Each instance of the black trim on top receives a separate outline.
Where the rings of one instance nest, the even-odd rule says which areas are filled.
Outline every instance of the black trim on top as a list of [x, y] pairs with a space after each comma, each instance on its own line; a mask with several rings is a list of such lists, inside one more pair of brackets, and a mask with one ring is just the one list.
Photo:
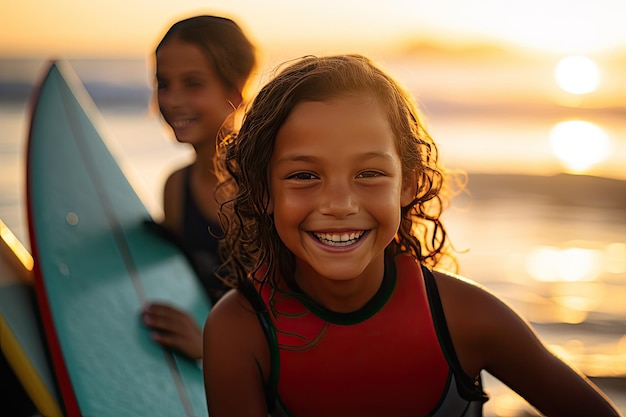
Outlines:
[[469, 401], [480, 401], [485, 402], [488, 398], [482, 389], [480, 376], [475, 380], [465, 373], [459, 361], [450, 335], [435, 278], [431, 271], [426, 266], [421, 266], [434, 325], [442, 350], [448, 361], [453, 373], [461, 397]]
[[268, 414], [274, 411], [276, 404], [279, 358], [277, 348], [277, 343], [269, 313], [259, 293], [251, 281], [247, 280], [242, 284], [238, 286], [237, 290], [248, 300], [257, 316], [263, 332], [268, 343], [268, 347], [270, 352], [270, 373], [267, 384], [264, 385], [266, 403]]
[[362, 307], [355, 311], [346, 313], [336, 312], [319, 305], [306, 296], [296, 283], [285, 281], [290, 289], [293, 293], [291, 295], [299, 299], [313, 314], [330, 323], [338, 325], [350, 325], [357, 324], [366, 320], [375, 315], [386, 303], [391, 296], [395, 287], [396, 281], [396, 265], [392, 258], [385, 256], [384, 273], [380, 287], [371, 299]]

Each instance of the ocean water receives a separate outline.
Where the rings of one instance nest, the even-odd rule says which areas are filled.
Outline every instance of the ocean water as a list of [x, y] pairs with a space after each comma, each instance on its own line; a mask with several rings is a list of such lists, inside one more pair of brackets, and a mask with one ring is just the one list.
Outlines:
[[[611, 154], [589, 175], [566, 174], [550, 147], [550, 133], [555, 125], [571, 118], [563, 108], [537, 111], [527, 107], [481, 103], [474, 107], [445, 101], [435, 96], [422, 97], [430, 131], [439, 144], [443, 161], [450, 167], [467, 172], [469, 181], [465, 190], [455, 197], [444, 215], [445, 224], [457, 252], [460, 273], [483, 284], [519, 311], [531, 324], [549, 346], [585, 373], [597, 379], [622, 409], [626, 410], [624, 379], [626, 375], [626, 210], [626, 120], [620, 111], [592, 111], [583, 118], [602, 130], [611, 142]], [[71, 62], [101, 112], [101, 122], [108, 145], [155, 217], [161, 216], [161, 190], [166, 177], [174, 168], [188, 162], [192, 156], [190, 149], [175, 142], [151, 107], [150, 70], [144, 59], [130, 60], [75, 60]], [[0, 60], [0, 217], [28, 248], [25, 206], [25, 153], [29, 119], [29, 101], [34, 85], [47, 66], [44, 60], [6, 60]], [[485, 382], [493, 398], [488, 404], [487, 415], [520, 415], [531, 412], [522, 400], [488, 375]], [[588, 145], [591, 150], [595, 145], [590, 137]]]

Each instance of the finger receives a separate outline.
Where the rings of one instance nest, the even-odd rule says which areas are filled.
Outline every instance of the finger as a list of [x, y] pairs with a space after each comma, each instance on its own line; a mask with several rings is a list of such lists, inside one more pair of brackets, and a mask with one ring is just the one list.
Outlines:
[[169, 305], [156, 303], [153, 303], [146, 306], [143, 311], [145, 313], [161, 316], [166, 316], [170, 317], [178, 315], [185, 315], [185, 313], [178, 309]]
[[181, 352], [191, 358], [196, 359], [200, 358], [202, 355], [202, 345], [200, 340], [192, 340], [169, 333], [152, 332], [151, 336], [154, 341], [161, 346]]
[[153, 341], [162, 346], [171, 349], [180, 350], [182, 345], [184, 341], [175, 335], [171, 333], [163, 332], [151, 332], [151, 337]]
[[150, 326], [153, 326], [166, 329], [189, 328], [197, 328], [198, 326], [194, 318], [184, 312], [172, 310], [151, 310], [147, 312], [144, 312], [143, 316], [144, 322]]
[[166, 317], [157, 316], [149, 314], [144, 314], [143, 319], [144, 324], [149, 327], [153, 329], [165, 332], [171, 333], [175, 333], [176, 329], [180, 327], [180, 325], [177, 325], [177, 321], [170, 318]]
[[189, 315], [187, 313], [176, 310], [164, 309], [147, 309], [142, 313], [143, 321], [149, 326], [154, 327], [172, 329], [180, 327], [190, 327], [195, 328], [197, 325], [194, 319]]

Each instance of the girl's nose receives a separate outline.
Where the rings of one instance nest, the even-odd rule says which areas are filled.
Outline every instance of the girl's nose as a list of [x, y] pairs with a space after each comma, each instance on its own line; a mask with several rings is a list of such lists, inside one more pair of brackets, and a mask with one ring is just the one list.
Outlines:
[[353, 190], [349, 183], [342, 181], [330, 181], [323, 189], [320, 199], [319, 209], [322, 214], [336, 216], [334, 217], [342, 218], [358, 212], [358, 200], [355, 195]]
[[173, 87], [168, 87], [167, 89], [159, 91], [159, 104], [161, 108], [166, 108], [170, 109], [175, 108], [181, 105], [183, 97], [181, 93], [180, 89]]

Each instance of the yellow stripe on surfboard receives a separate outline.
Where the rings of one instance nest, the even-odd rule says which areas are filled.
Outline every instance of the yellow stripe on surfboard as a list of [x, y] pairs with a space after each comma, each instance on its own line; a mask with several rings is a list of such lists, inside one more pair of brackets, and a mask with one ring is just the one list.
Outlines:
[[[22, 385], [27, 394], [42, 416], [49, 417], [62, 417], [63, 414], [57, 400], [44, 381], [25, 351], [4, 314], [0, 308], [0, 349]], [[15, 285], [29, 286], [33, 284], [33, 258], [29, 252], [4, 222], [0, 218], [0, 275], [0, 288], [4, 286], [8, 287]]]
[[8, 261], [23, 280], [29, 283], [33, 283], [32, 268], [33, 270], [33, 258], [29, 252], [4, 222], [0, 219], [0, 255]]
[[56, 400], [50, 392], [45, 384], [22, 349], [11, 328], [2, 315], [0, 315], [0, 347], [5, 357], [13, 369], [22, 384], [24, 389], [42, 415], [48, 417], [62, 417], [63, 415]]

